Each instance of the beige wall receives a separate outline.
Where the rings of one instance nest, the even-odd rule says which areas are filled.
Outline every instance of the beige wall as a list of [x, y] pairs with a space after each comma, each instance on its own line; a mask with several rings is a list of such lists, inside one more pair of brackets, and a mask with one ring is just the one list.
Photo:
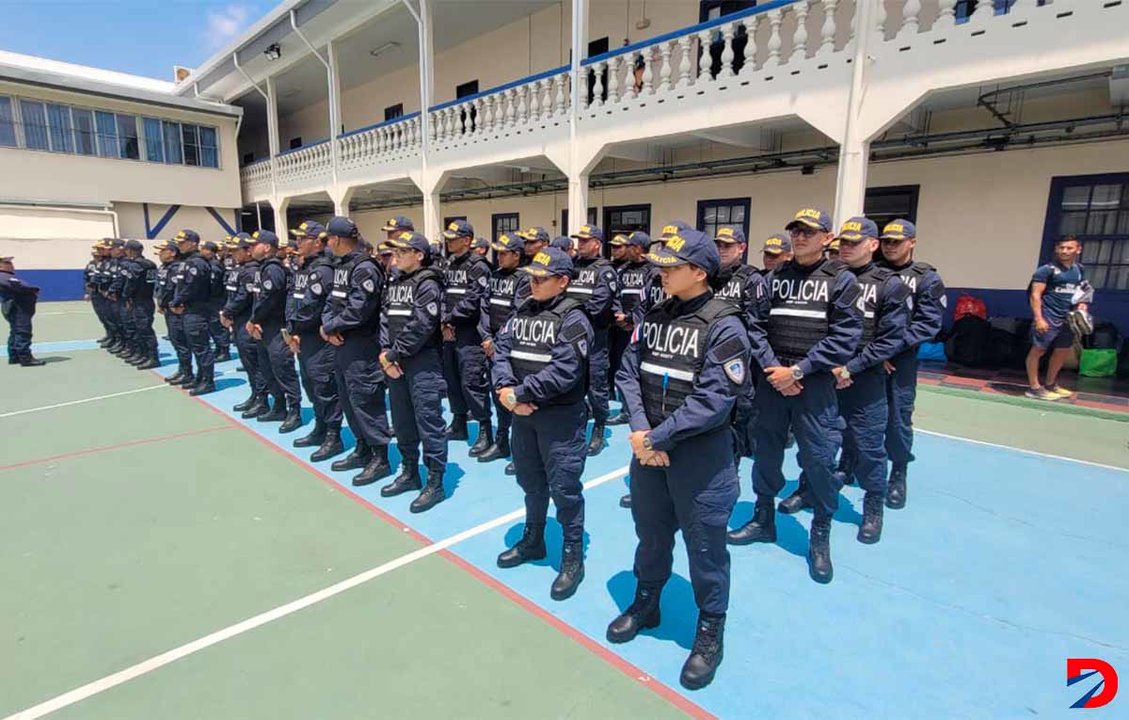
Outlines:
[[[202, 240], [222, 241], [228, 233], [204, 207], [192, 206], [181, 206], [158, 234], [157, 238], [172, 238], [180, 229], [192, 229], [198, 232]], [[114, 208], [118, 215], [120, 237], [146, 240], [146, 231], [143, 205], [131, 203], [115, 203]], [[150, 226], [156, 225], [170, 207], [166, 205], [150, 204], [148, 208]], [[216, 212], [230, 225], [235, 228], [235, 209], [216, 207]]]
[[30, 269], [66, 269], [83, 267], [89, 258], [92, 243], [115, 234], [115, 218], [111, 212], [39, 207], [0, 207], [0, 256], [14, 256], [17, 268]]

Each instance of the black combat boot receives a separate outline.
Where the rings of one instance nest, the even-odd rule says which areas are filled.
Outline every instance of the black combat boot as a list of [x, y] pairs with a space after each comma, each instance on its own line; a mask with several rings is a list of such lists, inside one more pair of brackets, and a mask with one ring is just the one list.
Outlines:
[[214, 370], [204, 371], [202, 370], [199, 374], [198, 383], [189, 391], [189, 395], [194, 396], [199, 396], [211, 393], [216, 391], [214, 379]]
[[411, 491], [419, 491], [422, 487], [422, 481], [419, 474], [418, 465], [418, 458], [406, 458], [402, 458], [400, 474], [392, 482], [381, 489], [381, 497], [393, 497]]
[[171, 385], [175, 385], [187, 374], [188, 374], [184, 367], [180, 365], [176, 373], [165, 378], [165, 382]]
[[509, 428], [499, 427], [497, 435], [493, 444], [488, 447], [484, 452], [477, 456], [477, 460], [481, 463], [488, 462], [509, 457], [511, 451], [509, 439]]
[[814, 506], [810, 499], [808, 488], [805, 482], [801, 482], [795, 491], [785, 499], [780, 502], [777, 507], [778, 511], [784, 514], [794, 514], [806, 509], [812, 509]]
[[587, 455], [591, 457], [599, 454], [605, 445], [604, 438], [605, 426], [602, 424], [594, 424], [587, 450]]
[[266, 393], [254, 396], [252, 404], [241, 414], [241, 418], [246, 419], [252, 419], [257, 417], [261, 414], [267, 413], [270, 409], [267, 400]]
[[258, 400], [259, 396], [252, 390], [251, 395], [244, 401], [232, 407], [232, 412], [244, 412], [250, 409]]
[[888, 489], [885, 501], [885, 507], [892, 509], [901, 509], [905, 507], [907, 490], [906, 484], [907, 478], [907, 468], [905, 464], [901, 463], [895, 463], [891, 470]]
[[340, 427], [332, 426], [326, 428], [324, 439], [319, 447], [310, 457], [311, 462], [319, 462], [340, 454], [344, 449], [340, 436]]
[[171, 385], [178, 386], [188, 389], [194, 386], [197, 382], [197, 377], [188, 370], [183, 376], [174, 382], [170, 382]]
[[696, 635], [690, 655], [683, 666], [680, 678], [682, 686], [691, 690], [698, 690], [710, 684], [723, 657], [723, 642], [725, 615], [703, 612], [699, 613]]
[[279, 432], [283, 434], [293, 432], [303, 425], [303, 420], [301, 414], [301, 407], [299, 402], [293, 402], [288, 405], [286, 416], [282, 424], [279, 428]]
[[758, 496], [752, 519], [739, 529], [727, 533], [727, 543], [731, 545], [745, 545], [757, 542], [773, 543], [777, 539], [773, 498], [769, 496]]
[[374, 447], [370, 459], [361, 472], [353, 478], [351, 482], [354, 487], [365, 486], [389, 476], [392, 471], [389, 462], [387, 445]]
[[322, 420], [315, 418], [315, 424], [311, 433], [305, 436], [298, 438], [293, 441], [292, 446], [296, 448], [319, 446], [324, 441], [327, 429], [326, 425]]
[[583, 548], [581, 542], [572, 542], [564, 544], [562, 552], [561, 568], [551, 587], [551, 599], [558, 601], [562, 601], [572, 596], [576, 591], [584, 578]]
[[287, 403], [285, 397], [275, 397], [274, 402], [269, 411], [256, 417], [257, 422], [283, 422], [287, 417]]
[[425, 512], [446, 499], [445, 491], [443, 486], [444, 470], [430, 465], [427, 468], [427, 481], [420, 495], [410, 504], [409, 509], [411, 513], [420, 513]]
[[478, 435], [475, 442], [471, 447], [467, 453], [472, 457], [478, 457], [487, 451], [494, 444], [494, 439], [492, 427], [488, 421], [484, 423], [480, 420]]
[[215, 362], [226, 362], [232, 359], [230, 352], [230, 348], [227, 347], [217, 350], [215, 357]]
[[629, 422], [629, 416], [624, 410], [620, 410], [616, 415], [610, 417], [605, 424], [609, 426], [616, 426], [626, 424]]
[[544, 525], [534, 525], [526, 524], [521, 539], [512, 547], [500, 554], [497, 559], [497, 565], [501, 568], [509, 568], [516, 567], [526, 562], [544, 559], [547, 555], [544, 539]]
[[884, 509], [884, 499], [880, 494], [867, 492], [864, 498], [864, 515], [857, 536], [858, 541], [865, 544], [873, 544], [879, 542], [882, 532]]
[[372, 456], [372, 452], [365, 442], [358, 439], [354, 448], [346, 457], [336, 461], [331, 466], [331, 470], [336, 471], [344, 471], [362, 468], [366, 467]]
[[628, 509], [632, 508], [632, 501], [631, 494], [627, 493], [621, 497], [619, 501], [619, 505], [621, 508]]
[[809, 552], [808, 556], [810, 577], [817, 582], [823, 584], [831, 582], [833, 575], [833, 569], [830, 550], [830, 538], [831, 520], [827, 519], [813, 519], [809, 537]]
[[19, 365], [23, 367], [39, 367], [44, 366], [48, 363], [41, 359], [36, 358], [30, 352], [23, 356], [19, 361]]
[[504, 469], [504, 474], [508, 476], [516, 476], [516, 469], [514, 464], [511, 460], [510, 464], [509, 462]]
[[455, 415], [450, 424], [446, 427], [445, 431], [448, 441], [463, 441], [468, 440], [469, 436], [467, 424], [468, 420], [467, 415]]
[[634, 639], [641, 630], [655, 628], [661, 623], [660, 602], [660, 589], [637, 587], [634, 599], [631, 605], [612, 621], [607, 628], [606, 635], [608, 641], [616, 644], [625, 643]]
[[158, 355], [155, 353], [151, 353], [145, 361], [137, 365], [137, 370], [150, 370], [160, 367], [160, 361]]

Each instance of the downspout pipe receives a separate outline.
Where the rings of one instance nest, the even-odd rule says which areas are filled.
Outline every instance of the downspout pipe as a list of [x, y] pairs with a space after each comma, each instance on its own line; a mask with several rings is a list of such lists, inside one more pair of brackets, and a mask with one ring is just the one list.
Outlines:
[[324, 57], [319, 52], [300, 29], [297, 22], [296, 11], [292, 8], [289, 12], [290, 24], [295, 35], [306, 45], [309, 50], [325, 67], [327, 74], [329, 117], [329, 131], [328, 136], [330, 140], [332, 182], [335, 188], [337, 184], [338, 164], [338, 145], [337, 141], [338, 129], [340, 124], [337, 115], [336, 84], [334, 70], [330, 62]]

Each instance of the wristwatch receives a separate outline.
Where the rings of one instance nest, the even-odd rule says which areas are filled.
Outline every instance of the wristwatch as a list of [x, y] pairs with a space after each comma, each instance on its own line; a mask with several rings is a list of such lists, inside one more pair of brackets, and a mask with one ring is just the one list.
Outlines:
[[511, 408], [517, 404], [515, 391], [511, 389], [507, 392], [503, 398], [504, 404]]
[[842, 366], [842, 371], [839, 377], [844, 380], [848, 380], [851, 378], [851, 374], [849, 370], [846, 366]]
[[790, 367], [792, 378], [797, 381], [803, 379], [804, 373], [798, 365], [794, 365]]
[[643, 438], [641, 443], [644, 449], [648, 451], [653, 451], [653, 444], [649, 435]]

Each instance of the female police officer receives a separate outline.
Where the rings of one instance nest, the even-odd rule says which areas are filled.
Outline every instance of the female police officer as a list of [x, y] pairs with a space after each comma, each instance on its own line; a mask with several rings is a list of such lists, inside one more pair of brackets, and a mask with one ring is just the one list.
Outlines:
[[607, 627], [608, 641], [619, 644], [633, 639], [641, 629], [659, 625], [659, 595], [671, 574], [675, 533], [681, 529], [687, 546], [691, 581], [699, 611], [696, 639], [681, 674], [682, 685], [693, 690], [709, 685], [722, 658], [724, 622], [728, 604], [730, 563], [726, 543], [727, 520], [739, 494], [729, 419], [735, 403], [748, 382], [749, 346], [746, 329], [734, 304], [713, 298], [708, 280], [719, 271], [720, 255], [713, 241], [701, 232], [685, 228], [648, 254], [648, 260], [660, 268], [663, 288], [670, 297], [650, 309], [636, 329], [616, 380], [628, 409], [634, 458], [631, 467], [631, 504], [638, 540], [634, 570], [638, 582], [634, 602]]
[[500, 402], [513, 413], [512, 448], [518, 483], [525, 492], [526, 524], [521, 540], [498, 557], [498, 566], [506, 568], [546, 557], [544, 534], [549, 498], [553, 499], [563, 531], [563, 549], [560, 573], [551, 586], [551, 598], [562, 601], [574, 594], [584, 576], [582, 544], [584, 513], [581, 478], [585, 463], [586, 397], [588, 372], [588, 353], [593, 341], [593, 330], [580, 303], [564, 296], [574, 268], [566, 253], [552, 247], [538, 252], [523, 270], [531, 275], [531, 298], [522, 304], [495, 339], [494, 385]]

